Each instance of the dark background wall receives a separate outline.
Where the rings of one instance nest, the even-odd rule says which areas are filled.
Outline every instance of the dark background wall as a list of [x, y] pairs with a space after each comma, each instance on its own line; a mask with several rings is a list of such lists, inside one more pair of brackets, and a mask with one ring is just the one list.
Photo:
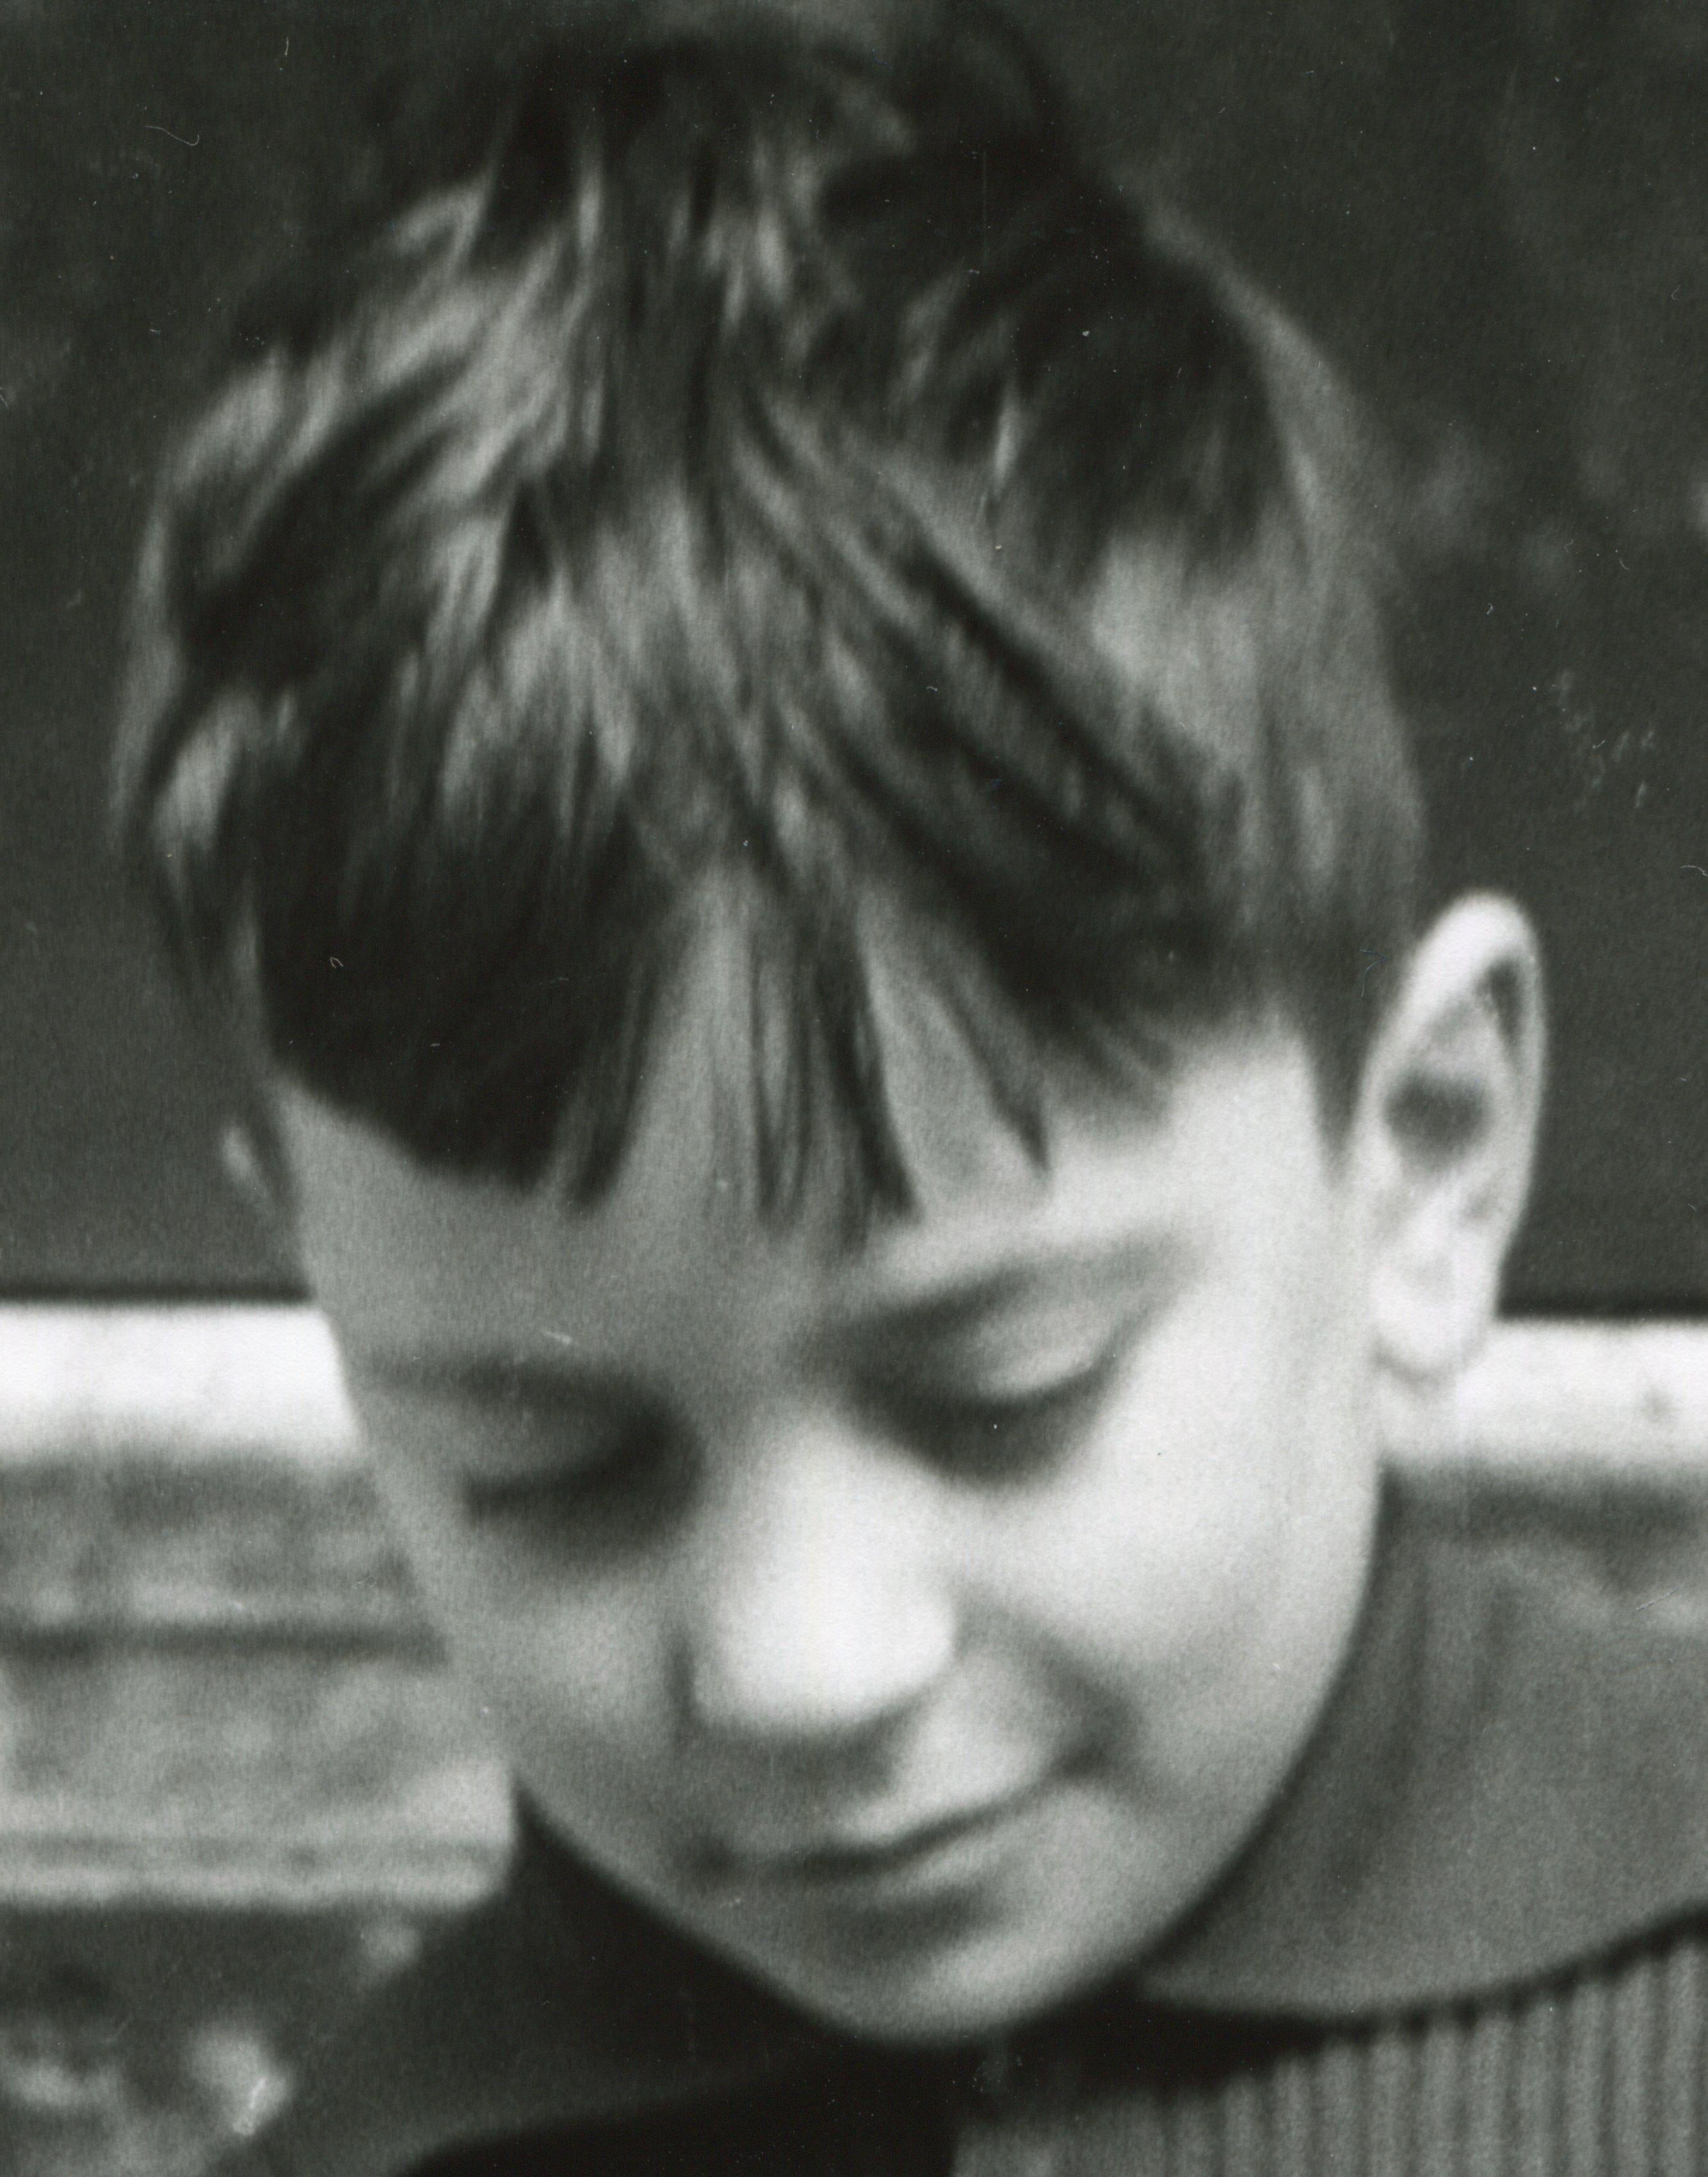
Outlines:
[[[1538, 1203], [1515, 1273], [1515, 1297], [1531, 1304], [1620, 1308], [1708, 1303], [1708, 14], [1686, 0], [1013, 0], [1072, 81], [1105, 147], [1195, 215], [1312, 328], [1385, 420], [1398, 446], [1418, 586], [1400, 649], [1428, 772], [1441, 881], [1508, 886], [1535, 910], [1553, 962], [1558, 1066]], [[360, 153], [362, 112], [397, 54], [473, 22], [494, 35], [516, 27], [525, 1], [0, 0], [0, 1287], [257, 1289], [287, 1279], [216, 1174], [221, 1083], [126, 916], [101, 846], [102, 771], [126, 575], [156, 448], [249, 265], [299, 242]]]

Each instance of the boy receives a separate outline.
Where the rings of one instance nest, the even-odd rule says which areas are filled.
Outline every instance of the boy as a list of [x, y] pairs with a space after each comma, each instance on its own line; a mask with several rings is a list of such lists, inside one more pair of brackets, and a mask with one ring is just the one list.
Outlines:
[[1385, 1402], [1451, 1379], [1484, 1333], [1525, 1186], [1542, 1067], [1537, 959], [1516, 910], [1473, 898], [1420, 928], [1416, 795], [1384, 672], [1347, 434], [1300, 344], [1148, 226], [1082, 159], [1014, 41], [976, 19], [880, 62], [765, 24], [549, 46], [439, 158], [309, 291], [257, 327], [169, 469], [148, 561], [120, 787], [134, 853], [192, 991], [247, 1054], [257, 1165], [330, 1320], [420, 1593], [516, 1771], [521, 1840], [509, 1891], [401, 1981], [248, 2166], [276, 2173], [1697, 2169], [1708, 1835], [1695, 1649], [1570, 1615], [1438, 1532], [1378, 1470]]

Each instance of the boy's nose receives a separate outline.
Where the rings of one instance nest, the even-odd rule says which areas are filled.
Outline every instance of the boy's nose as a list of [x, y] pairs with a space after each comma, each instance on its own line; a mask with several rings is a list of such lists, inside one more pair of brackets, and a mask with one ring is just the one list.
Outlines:
[[952, 1600], [922, 1546], [920, 1508], [892, 1462], [857, 1438], [818, 1433], [810, 1442], [797, 1434], [708, 1518], [698, 1537], [699, 1563], [685, 1629], [685, 1698], [692, 1725], [713, 1737], [810, 1743], [857, 1738], [907, 1712], [938, 1683], [953, 1657], [958, 1633]]

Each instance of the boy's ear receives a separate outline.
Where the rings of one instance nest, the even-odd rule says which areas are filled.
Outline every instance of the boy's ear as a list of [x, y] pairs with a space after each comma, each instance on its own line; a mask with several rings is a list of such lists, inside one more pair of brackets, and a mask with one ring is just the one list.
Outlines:
[[1476, 894], [1449, 907], [1415, 948], [1401, 990], [1378, 1034], [1365, 1073], [1355, 1123], [1367, 1219], [1372, 1331], [1379, 1370], [1413, 1391], [1444, 1384], [1474, 1355], [1496, 1312], [1501, 1269], [1527, 1197], [1541, 1107], [1546, 1044], [1542, 972], [1536, 936], [1523, 914], [1507, 900]]

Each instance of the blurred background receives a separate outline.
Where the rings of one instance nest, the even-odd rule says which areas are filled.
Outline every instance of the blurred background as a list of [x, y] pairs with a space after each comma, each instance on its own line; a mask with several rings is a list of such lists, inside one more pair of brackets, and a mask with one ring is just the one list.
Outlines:
[[[103, 846], [104, 769], [128, 574], [157, 453], [252, 269], [301, 248], [361, 168], [364, 117], [390, 96], [397, 64], [608, 0], [0, 0], [0, 2169], [9, 2177], [196, 2177], [219, 2146], [261, 2124], [347, 2005], [495, 1875], [506, 1828], [503, 1777], [447, 1694], [438, 1653], [368, 1498], [324, 1337], [222, 1177], [216, 1150], [229, 1084], [195, 1039], [123, 901]], [[1573, 1320], [1510, 1325], [1428, 1454], [1427, 1485], [1494, 1541], [1608, 1596], [1708, 1627], [1708, 6], [1680, 0], [1007, 0], [1055, 61], [1106, 154], [1200, 224], [1308, 326], [1387, 428], [1416, 587], [1395, 639], [1433, 810], [1438, 884], [1509, 887], [1539, 920], [1552, 966], [1557, 1065], [1538, 1201], [1514, 1273], [1515, 1308]], [[772, 0], [794, 13], [858, 22], [935, 0]]]
[[[1401, 521], [1416, 554], [1416, 592], [1399, 638], [1404, 681], [1425, 750], [1443, 887], [1470, 878], [1510, 887], [1538, 916], [1552, 965], [1558, 1061], [1538, 1203], [1514, 1277], [1520, 1306], [1584, 1312], [1700, 1307], [1708, 1297], [1708, 12], [1692, 0], [1011, 0], [1067, 79], [1108, 154], [1199, 221], [1311, 328], [1384, 422], [1401, 456]], [[250, 267], [298, 246], [362, 156], [362, 123], [399, 57], [470, 35], [503, 37], [573, 0], [0, 0], [0, 1286], [14, 1292], [281, 1292], [291, 1280], [218, 1178], [214, 1155], [222, 1088], [125, 913], [101, 846], [102, 770], [127, 576], [156, 454]], [[884, 0], [791, 0], [795, 12], [859, 19]]]

